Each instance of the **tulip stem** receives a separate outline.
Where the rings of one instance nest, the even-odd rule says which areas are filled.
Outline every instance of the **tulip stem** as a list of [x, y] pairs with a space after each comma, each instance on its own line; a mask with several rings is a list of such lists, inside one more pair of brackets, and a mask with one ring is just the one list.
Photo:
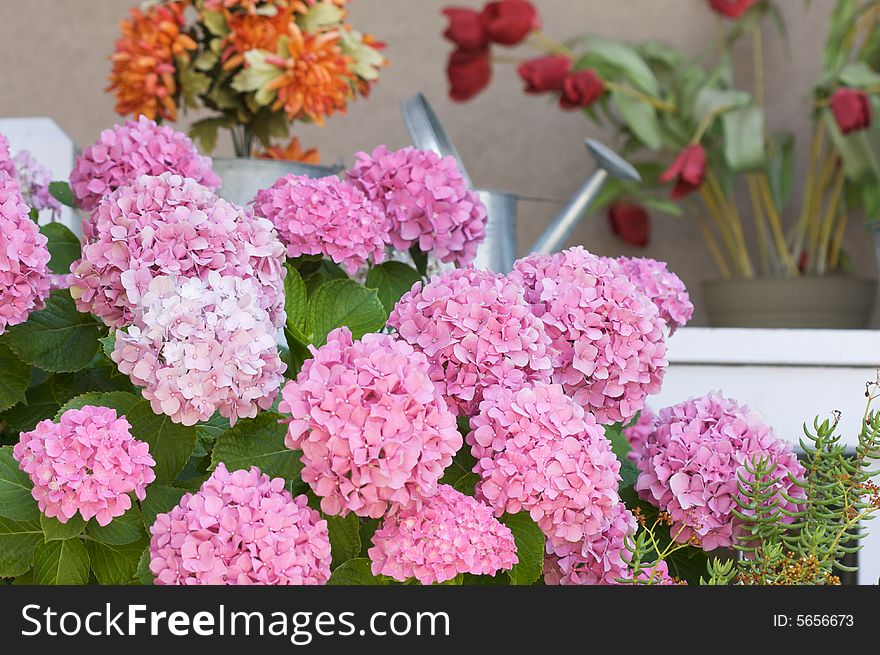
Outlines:
[[703, 215], [700, 213], [697, 214], [699, 228], [706, 242], [710, 252], [723, 279], [729, 279], [731, 276], [730, 270], [725, 260], [720, 248]]
[[644, 93], [628, 85], [618, 83], [610, 81], [603, 80], [603, 84], [607, 90], [623, 95], [626, 95], [639, 100], [661, 111], [670, 112], [677, 112], [677, 106], [673, 103]]
[[771, 269], [770, 254], [768, 244], [768, 232], [758, 185], [753, 174], [750, 174], [746, 176], [758, 240], [760, 259], [762, 272], [766, 275], [771, 274]]
[[573, 50], [544, 32], [540, 30], [536, 30], [531, 33], [529, 40], [533, 42], [536, 47], [547, 51], [552, 54], [562, 55], [574, 60], [576, 57]]
[[798, 276], [798, 268], [786, 243], [778, 210], [775, 206], [766, 173], [761, 173], [756, 176], [756, 181], [763, 199], [769, 222], [771, 233], [775, 242], [778, 254], [788, 274], [792, 276]]

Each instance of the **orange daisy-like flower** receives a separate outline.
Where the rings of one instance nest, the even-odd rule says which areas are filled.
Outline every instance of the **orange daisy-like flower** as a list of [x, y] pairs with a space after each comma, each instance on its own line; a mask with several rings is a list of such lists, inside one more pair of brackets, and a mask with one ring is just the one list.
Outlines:
[[272, 146], [261, 152], [256, 154], [256, 158], [264, 159], [277, 160], [293, 161], [316, 165], [320, 164], [320, 154], [318, 150], [313, 148], [304, 151], [298, 137], [294, 136], [286, 147], [278, 146]]
[[154, 6], [145, 12], [135, 8], [131, 10], [131, 17], [121, 23], [122, 36], [116, 43], [116, 52], [110, 57], [113, 64], [108, 91], [114, 91], [117, 99], [116, 110], [121, 115], [146, 116], [151, 119], [164, 118], [174, 121], [177, 117], [175, 62], [177, 58], [189, 58], [189, 52], [197, 48], [195, 41], [181, 30], [185, 23], [183, 12], [189, 0]]
[[315, 34], [305, 34], [294, 25], [287, 47], [289, 54], [286, 58], [275, 55], [266, 56], [266, 62], [281, 69], [281, 74], [266, 86], [266, 91], [277, 91], [277, 98], [273, 106], [274, 111], [283, 107], [290, 121], [305, 117], [320, 125], [324, 125], [324, 118], [338, 111], [344, 113], [348, 101], [352, 94], [352, 75], [350, 69], [350, 58], [344, 54], [339, 44], [340, 37], [337, 32], [327, 32]]
[[267, 16], [251, 13], [234, 13], [226, 12], [226, 19], [230, 32], [225, 41], [226, 46], [222, 56], [224, 70], [230, 70], [240, 67], [244, 62], [244, 54], [250, 50], [266, 50], [273, 53], [277, 50], [278, 40], [282, 35], [290, 36], [292, 27], [294, 23], [294, 7], [281, 8], [274, 16]]

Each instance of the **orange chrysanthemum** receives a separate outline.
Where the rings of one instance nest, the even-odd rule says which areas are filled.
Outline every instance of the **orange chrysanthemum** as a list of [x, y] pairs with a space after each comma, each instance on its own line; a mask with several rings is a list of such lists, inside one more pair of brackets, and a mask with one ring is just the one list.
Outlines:
[[155, 6], [144, 12], [136, 8], [131, 10], [131, 17], [121, 23], [122, 36], [116, 43], [116, 52], [110, 57], [113, 64], [108, 91], [114, 91], [117, 99], [116, 111], [122, 115], [146, 116], [151, 119], [164, 118], [174, 121], [177, 117], [175, 62], [177, 58], [189, 58], [189, 52], [197, 48], [195, 41], [181, 30], [185, 23], [183, 12], [189, 0], [182, 1]]
[[352, 94], [352, 74], [350, 70], [350, 58], [344, 54], [339, 44], [339, 33], [329, 32], [314, 34], [305, 34], [294, 25], [288, 44], [289, 55], [286, 59], [277, 55], [266, 56], [266, 62], [281, 69], [282, 73], [265, 87], [269, 91], [277, 91], [277, 99], [272, 107], [274, 111], [283, 107], [290, 121], [305, 117], [320, 125], [324, 125], [324, 118], [336, 112], [344, 113], [348, 100]]
[[295, 21], [293, 7], [279, 9], [275, 16], [266, 16], [250, 13], [234, 13], [226, 12], [226, 19], [230, 32], [225, 41], [225, 47], [222, 57], [224, 70], [230, 70], [240, 67], [244, 62], [244, 52], [257, 49], [272, 52], [277, 50], [279, 36], [291, 36], [291, 29]]
[[258, 14], [260, 9], [269, 6], [273, 6], [280, 10], [286, 9], [300, 3], [296, 0], [204, 0], [204, 9], [209, 11], [236, 10], [244, 10], [246, 13], [254, 15]]
[[318, 150], [313, 148], [304, 151], [298, 137], [294, 136], [286, 147], [278, 146], [272, 146], [257, 154], [256, 157], [262, 159], [293, 161], [316, 165], [320, 164], [320, 154]]

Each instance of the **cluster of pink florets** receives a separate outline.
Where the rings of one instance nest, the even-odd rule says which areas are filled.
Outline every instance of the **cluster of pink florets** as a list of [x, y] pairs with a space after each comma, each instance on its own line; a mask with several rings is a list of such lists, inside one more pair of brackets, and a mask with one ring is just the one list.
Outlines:
[[25, 202], [29, 207], [38, 211], [49, 210], [56, 214], [61, 210], [61, 203], [53, 197], [48, 189], [51, 181], [51, 173], [48, 168], [36, 160], [28, 150], [21, 150], [14, 156], [14, 163], [16, 176], [21, 186], [22, 195]]
[[5, 173], [10, 177], [15, 177], [15, 165], [13, 161], [8, 140], [3, 134], [0, 134], [0, 174]]
[[373, 536], [373, 547], [368, 550], [373, 574], [389, 576], [401, 582], [413, 577], [425, 585], [448, 581], [463, 573], [478, 575], [494, 575], [500, 571], [512, 568], [518, 561], [515, 542], [511, 530], [494, 518], [490, 508], [447, 485], [440, 485], [434, 494], [424, 499], [420, 507], [413, 507], [390, 513]]
[[634, 258], [622, 257], [617, 259], [624, 273], [656, 306], [662, 319], [666, 321], [670, 334], [687, 323], [693, 316], [694, 308], [684, 284], [678, 276], [668, 270], [666, 263], [646, 258]]
[[47, 246], [48, 241], [29, 216], [29, 210], [23, 200], [18, 182], [4, 172], [0, 172], [0, 335], [9, 327], [26, 321], [31, 312], [42, 309], [45, 305], [45, 298], [49, 295], [51, 282], [48, 266], [50, 255]]
[[255, 213], [272, 221], [287, 249], [289, 258], [305, 255], [325, 255], [352, 275], [367, 263], [379, 264], [384, 260], [387, 222], [384, 216], [358, 188], [335, 177], [312, 179], [305, 176], [290, 175], [278, 180], [271, 188], [259, 191], [254, 201]]
[[12, 452], [21, 469], [28, 474], [33, 484], [32, 494], [42, 512], [48, 517], [55, 517], [63, 524], [79, 513], [86, 522], [94, 517], [102, 527], [127, 511], [133, 503], [129, 495], [134, 493], [140, 501], [146, 497], [146, 488], [155, 478], [152, 467], [156, 464], [149, 452], [148, 444], [131, 437], [129, 422], [110, 408], [86, 406], [64, 412], [57, 424], [48, 419], [38, 423], [34, 430], [22, 433]]
[[[790, 443], [777, 439], [759, 415], [714, 392], [661, 410], [655, 429], [643, 444], [634, 449], [632, 457], [641, 471], [635, 487], [643, 499], [669, 513], [673, 522], [670, 534], [681, 543], [696, 538], [705, 550], [732, 546], [738, 536], [737, 527], [740, 521], [735, 515], [739, 476], [748, 479], [745, 465], [759, 458], [767, 458], [776, 465], [772, 475], [777, 493], [775, 500], [784, 511], [795, 512], [799, 506], [785, 498], [801, 498], [805, 492], [791, 478], [804, 479], [804, 469], [799, 463]], [[781, 516], [780, 521], [791, 522], [790, 518]]]
[[454, 416], [433, 384], [427, 359], [405, 342], [388, 335], [370, 334], [355, 342], [348, 328], [339, 328], [329, 334], [325, 345], [317, 349], [312, 346], [313, 358], [305, 362], [296, 380], [288, 383], [283, 390], [280, 411], [292, 415], [285, 443], [292, 449], [302, 449], [302, 478], [321, 499], [321, 510], [332, 515], [354, 514], [377, 518], [384, 515], [390, 504], [407, 507], [434, 493], [439, 479], [463, 443]]
[[259, 304], [270, 313], [273, 324], [282, 325], [284, 320], [283, 264], [284, 250], [270, 222], [217, 197], [214, 192], [192, 180], [169, 172], [156, 177], [142, 176], [130, 185], [119, 188], [101, 202], [93, 214], [94, 240], [83, 247], [82, 258], [71, 266], [71, 293], [80, 311], [95, 313], [110, 327], [120, 327], [131, 324], [142, 296], [154, 277], [165, 275], [181, 278], [204, 278], [211, 272], [254, 280], [260, 288]]
[[[103, 197], [145, 175], [154, 176], [169, 172], [189, 178], [211, 189], [218, 189], [221, 181], [211, 168], [211, 159], [199, 154], [188, 137], [169, 126], [160, 126], [145, 116], [136, 121], [132, 120], [102, 132], [98, 141], [87, 149], [77, 158], [70, 176], [70, 185], [76, 199], [84, 211], [92, 211]], [[88, 238], [92, 236], [91, 219], [84, 220], [84, 230]]]
[[229, 472], [221, 462], [196, 494], [186, 494], [170, 512], [158, 515], [150, 531], [150, 569], [157, 585], [324, 585], [330, 577], [331, 550], [327, 525], [317, 512], [308, 507], [306, 495], [291, 497], [282, 478], [271, 479], [257, 468]]
[[619, 503], [618, 488], [620, 466], [601, 427], [566, 395], [560, 385], [539, 384], [512, 389], [496, 386], [486, 390], [479, 414], [471, 420], [472, 431], [466, 437], [477, 463], [473, 471], [482, 477], [477, 486], [477, 497], [483, 499], [494, 508], [496, 515], [526, 510], [550, 539], [573, 543], [601, 534], [608, 526], [615, 506]]
[[599, 534], [577, 542], [568, 542], [556, 539], [548, 539], [546, 546], [547, 554], [545, 560], [545, 583], [556, 585], [611, 585], [618, 584], [620, 580], [631, 576], [629, 566], [623, 557], [631, 557], [626, 547], [626, 540], [633, 536], [637, 528], [636, 518], [621, 502], [614, 505], [609, 526]]
[[112, 357], [123, 374], [129, 375], [134, 383], [144, 387], [143, 394], [156, 412], [168, 415], [174, 421], [188, 426], [209, 419], [217, 411], [233, 423], [239, 418], [256, 416], [258, 410], [271, 408], [283, 379], [284, 365], [278, 354], [274, 327], [267, 312], [258, 305], [261, 291], [254, 280], [221, 275], [211, 271], [205, 281], [195, 278], [178, 281], [162, 276], [154, 278], [141, 299], [139, 315], [132, 327], [118, 331]]
[[534, 382], [549, 382], [551, 370], [550, 339], [524, 299], [522, 289], [504, 277], [487, 271], [466, 268], [445, 272], [424, 286], [419, 282], [399, 301], [391, 313], [388, 324], [396, 329], [401, 338], [426, 355], [431, 365], [432, 378], [443, 396], [457, 412], [468, 416], [475, 413], [486, 387], [497, 384], [514, 388]]
[[551, 255], [532, 255], [517, 262], [508, 277], [525, 289], [525, 298], [544, 325], [552, 343], [554, 373], [552, 381], [562, 384], [570, 395], [602, 424], [630, 421], [643, 406], [647, 395], [659, 392], [666, 365], [665, 324], [654, 305], [627, 277], [615, 261], [593, 255], [582, 248], [575, 248]]
[[424, 252], [430, 252], [442, 262], [454, 262], [463, 267], [473, 261], [478, 247], [485, 237], [486, 209], [475, 192], [471, 191], [452, 157], [442, 158], [433, 152], [407, 148], [393, 152], [380, 145], [370, 154], [358, 153], [356, 163], [347, 178], [364, 191], [367, 196], [390, 220], [389, 242], [398, 250], [405, 251], [414, 245]]

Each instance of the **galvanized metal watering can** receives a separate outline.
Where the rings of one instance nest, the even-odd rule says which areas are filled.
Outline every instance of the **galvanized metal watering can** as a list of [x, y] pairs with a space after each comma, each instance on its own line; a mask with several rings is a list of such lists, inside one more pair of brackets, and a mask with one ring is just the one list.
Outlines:
[[[621, 157], [598, 141], [587, 139], [584, 143], [598, 166], [593, 173], [567, 202], [545, 231], [531, 247], [530, 252], [551, 253], [563, 248], [574, 229], [586, 214], [609, 177], [635, 182], [641, 179], [637, 171]], [[517, 219], [520, 196], [503, 191], [487, 189], [476, 189], [487, 208], [488, 218], [486, 239], [478, 251], [474, 265], [500, 273], [508, 273], [517, 257]], [[472, 182], [458, 154], [426, 99], [421, 93], [401, 102], [401, 111], [413, 144], [419, 149], [435, 151], [442, 156], [451, 155], [456, 159], [464, 177], [473, 188]]]

